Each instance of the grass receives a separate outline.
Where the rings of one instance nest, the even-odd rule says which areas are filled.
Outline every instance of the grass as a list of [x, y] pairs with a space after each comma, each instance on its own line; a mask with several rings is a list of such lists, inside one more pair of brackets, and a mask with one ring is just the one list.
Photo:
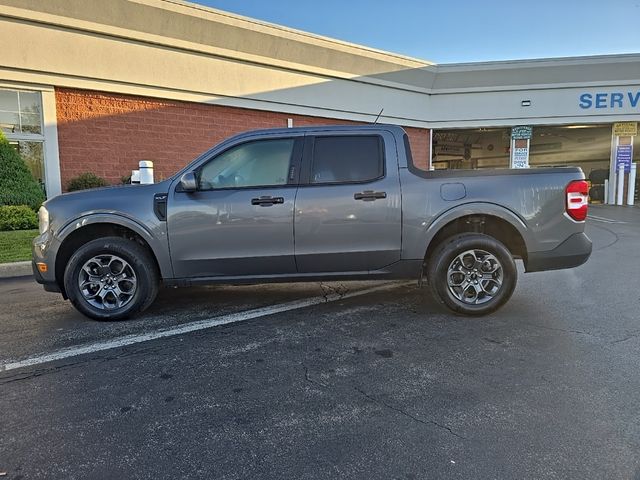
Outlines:
[[16, 231], [0, 231], [0, 263], [4, 263], [31, 260], [31, 243], [34, 237], [38, 236], [38, 230], [20, 230]]

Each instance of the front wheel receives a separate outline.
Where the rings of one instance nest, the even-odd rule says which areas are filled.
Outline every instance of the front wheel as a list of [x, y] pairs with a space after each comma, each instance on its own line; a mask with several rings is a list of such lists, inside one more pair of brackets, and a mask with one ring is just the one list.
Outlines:
[[90, 241], [79, 248], [70, 259], [65, 269], [64, 280], [65, 289], [68, 297], [77, 310], [89, 317], [98, 320], [119, 320], [132, 317], [146, 309], [156, 297], [158, 290], [159, 277], [155, 263], [145, 248], [133, 241], [118, 237], [108, 237]]
[[517, 269], [511, 253], [503, 244], [491, 236], [475, 233], [467, 233], [454, 236], [444, 241], [427, 261], [427, 277], [434, 298], [440, 303], [457, 313], [474, 316], [481, 316], [495, 311], [507, 302], [513, 293], [517, 280]]

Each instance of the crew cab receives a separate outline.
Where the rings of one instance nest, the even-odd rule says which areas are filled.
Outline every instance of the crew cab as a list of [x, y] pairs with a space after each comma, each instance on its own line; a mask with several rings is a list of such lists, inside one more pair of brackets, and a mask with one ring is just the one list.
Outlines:
[[161, 285], [180, 286], [209, 283], [240, 283], [380, 279], [424, 279], [437, 302], [462, 315], [483, 315], [496, 310], [510, 298], [517, 281], [516, 259], [521, 259], [527, 272], [574, 267], [586, 262], [593, 246], [584, 231], [587, 208], [587, 187], [582, 170], [574, 167], [553, 168], [428, 171], [414, 163], [407, 135], [399, 126], [375, 125], [367, 126], [332, 126], [252, 131], [235, 136], [210, 149], [168, 180], [149, 185], [130, 185], [63, 194], [45, 202], [40, 211], [40, 234], [33, 242], [33, 267], [35, 279], [48, 291], [58, 291], [82, 313], [97, 320], [127, 319], [145, 310], [155, 298]]

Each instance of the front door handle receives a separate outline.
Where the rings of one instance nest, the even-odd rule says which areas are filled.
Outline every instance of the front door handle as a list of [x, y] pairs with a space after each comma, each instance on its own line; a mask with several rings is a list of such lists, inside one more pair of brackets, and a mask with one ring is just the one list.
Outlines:
[[284, 204], [284, 198], [282, 197], [260, 196], [262, 197], [254, 198], [250, 201], [252, 205], [258, 205], [266, 207], [267, 206], [271, 206], [275, 204]]
[[383, 199], [387, 197], [386, 192], [377, 192], [370, 190], [365, 190], [365, 191], [354, 194], [354, 200], [370, 201], [374, 201], [377, 199]]

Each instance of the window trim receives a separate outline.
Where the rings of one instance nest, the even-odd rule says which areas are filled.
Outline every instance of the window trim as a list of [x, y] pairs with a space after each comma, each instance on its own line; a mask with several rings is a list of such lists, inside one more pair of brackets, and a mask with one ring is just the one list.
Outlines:
[[[282, 184], [239, 186], [216, 188], [201, 189], [199, 185], [197, 189], [194, 193], [199, 193], [223, 191], [236, 191], [258, 189], [297, 187], [299, 185], [300, 173], [300, 165], [303, 147], [303, 137], [295, 136], [282, 136], [284, 137], [257, 138], [249, 139], [243, 142], [233, 144], [203, 161], [193, 171], [197, 176], [204, 167], [220, 156], [233, 149], [252, 143], [269, 141], [290, 140], [294, 141], [288, 169], [287, 183]], [[183, 192], [179, 182], [176, 188], [176, 192]], [[294, 169], [294, 179], [291, 178], [292, 170], [292, 166]]]
[[[307, 135], [305, 138], [305, 145], [303, 155], [303, 162], [300, 185], [306, 187], [325, 186], [348, 185], [362, 185], [371, 183], [385, 179], [387, 174], [386, 161], [386, 155], [385, 142], [382, 134], [374, 133], [359, 134], [354, 132], [345, 132], [345, 134], [335, 134], [337, 133]], [[378, 141], [378, 147], [379, 159], [382, 167], [380, 175], [374, 178], [365, 180], [327, 182], [312, 182], [312, 177], [315, 148], [315, 142], [317, 138], [339, 138], [341, 137], [375, 137]]]
[[[18, 132], [3, 132], [6, 137], [21, 141], [45, 141], [44, 105], [43, 92], [40, 90], [16, 86], [10, 87], [0, 83], [0, 90], [15, 92], [17, 95], [17, 100], [18, 110], [14, 112], [15, 111], [2, 110], [3, 112], [10, 113], [14, 113], [18, 115]], [[33, 93], [39, 95], [40, 109], [38, 116], [40, 131], [40, 133], [27, 132], [23, 132], [22, 127], [23, 127], [22, 118], [22, 114], [35, 115], [32, 113], [23, 112], [20, 99], [20, 93]]]
[[[403, 137], [403, 142], [407, 159], [407, 167], [410, 173], [421, 178], [436, 178], [444, 172], [451, 171], [448, 169], [436, 170], [432, 169], [433, 164], [431, 158], [431, 154], [433, 147], [432, 142], [430, 145], [429, 170], [425, 170], [415, 165], [409, 137], [406, 133]], [[457, 172], [465, 171], [460, 169]]]

